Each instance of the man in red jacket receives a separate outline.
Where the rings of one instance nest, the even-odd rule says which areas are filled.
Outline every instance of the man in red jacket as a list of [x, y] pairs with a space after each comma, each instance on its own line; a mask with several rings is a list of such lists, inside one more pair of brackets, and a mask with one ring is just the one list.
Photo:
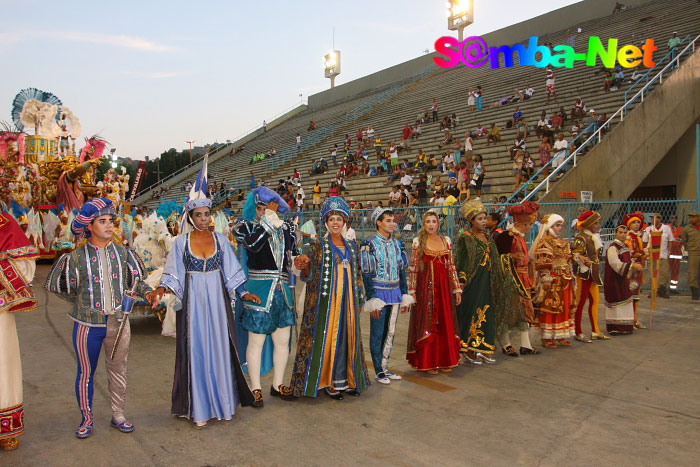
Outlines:
[[408, 124], [407, 123], [403, 130], [402, 137], [403, 142], [402, 143], [402, 147], [405, 149], [410, 149], [410, 138], [413, 132], [412, 127]]

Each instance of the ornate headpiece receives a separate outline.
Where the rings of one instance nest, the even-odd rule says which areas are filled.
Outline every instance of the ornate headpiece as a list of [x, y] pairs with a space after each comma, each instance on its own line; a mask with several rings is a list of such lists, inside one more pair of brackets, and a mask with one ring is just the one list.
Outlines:
[[583, 230], [587, 228], [602, 218], [602, 217], [598, 212], [594, 211], [586, 211], [578, 217], [577, 222], [577, 230]]
[[350, 208], [348, 204], [341, 196], [337, 196], [327, 198], [321, 208], [321, 219], [322, 223], [325, 223], [327, 218], [331, 213], [336, 212], [342, 214], [348, 220], [350, 216]]
[[470, 223], [479, 213], [487, 213], [487, 212], [483, 204], [480, 200], [471, 200], [464, 203], [462, 207], [462, 214]]
[[372, 222], [376, 227], [376, 223], [381, 216], [387, 212], [393, 214], [393, 210], [390, 208], [381, 207], [377, 207], [373, 212], [371, 216]]
[[629, 228], [630, 228], [630, 224], [635, 221], [637, 221], [641, 224], [643, 224], [645, 216], [643, 212], [639, 211], [634, 212], [626, 214], [623, 220], [623, 224]]
[[90, 238], [91, 234], [87, 227], [93, 220], [104, 215], [110, 215], [116, 220], [116, 213], [112, 200], [105, 198], [92, 198], [85, 203], [80, 210], [77, 216], [73, 221], [71, 226], [71, 230], [75, 238]]
[[508, 207], [508, 212], [514, 219], [515, 223], [528, 222], [535, 222], [538, 216], [539, 204], [534, 202], [527, 201], [523, 201], [521, 204]]
[[287, 202], [276, 192], [264, 186], [260, 186], [254, 190], [255, 201], [256, 205], [261, 206], [266, 206], [271, 202], [275, 202], [279, 205], [278, 212], [281, 214], [287, 214], [289, 211], [289, 206]]

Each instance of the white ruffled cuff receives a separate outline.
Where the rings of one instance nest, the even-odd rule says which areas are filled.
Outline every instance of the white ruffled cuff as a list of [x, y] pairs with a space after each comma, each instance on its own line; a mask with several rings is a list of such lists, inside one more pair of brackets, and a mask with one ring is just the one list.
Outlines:
[[384, 301], [378, 298], [373, 298], [367, 301], [366, 301], [362, 308], [362, 312], [371, 312], [377, 310], [383, 309], [386, 305]]
[[416, 302], [416, 301], [413, 296], [407, 294], [403, 294], [402, 299], [401, 307], [406, 307], [410, 306]]

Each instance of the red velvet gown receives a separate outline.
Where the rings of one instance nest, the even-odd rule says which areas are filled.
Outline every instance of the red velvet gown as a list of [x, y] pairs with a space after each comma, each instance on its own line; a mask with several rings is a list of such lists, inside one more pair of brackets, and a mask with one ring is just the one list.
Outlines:
[[415, 291], [417, 300], [411, 311], [408, 334], [407, 359], [410, 365], [419, 370], [431, 370], [452, 368], [458, 365], [460, 359], [459, 350], [461, 343], [458, 330], [453, 296], [454, 292], [461, 290], [457, 278], [456, 269], [453, 261], [451, 244], [448, 237], [444, 237], [445, 248], [439, 252], [420, 248], [416, 239], [414, 244], [409, 281], [409, 294]]

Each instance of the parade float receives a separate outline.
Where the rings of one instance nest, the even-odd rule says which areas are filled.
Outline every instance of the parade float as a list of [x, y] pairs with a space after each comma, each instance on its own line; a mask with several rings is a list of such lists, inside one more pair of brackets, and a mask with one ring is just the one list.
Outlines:
[[[54, 258], [58, 253], [72, 248], [69, 227], [75, 210], [79, 209], [85, 200], [97, 196], [111, 198], [119, 208], [120, 217], [131, 209], [124, 201], [129, 191], [129, 178], [123, 167], [121, 173], [111, 168], [101, 180], [97, 180], [97, 168], [103, 161], [103, 155], [109, 143], [97, 135], [85, 138], [83, 147], [78, 151], [76, 146], [82, 133], [82, 128], [79, 118], [54, 94], [33, 88], [20, 90], [13, 100], [11, 113], [12, 123], [2, 123], [0, 130], [0, 201], [19, 221], [27, 223], [27, 233], [40, 249], [42, 258]], [[117, 235], [124, 235], [123, 229], [118, 229]]]

